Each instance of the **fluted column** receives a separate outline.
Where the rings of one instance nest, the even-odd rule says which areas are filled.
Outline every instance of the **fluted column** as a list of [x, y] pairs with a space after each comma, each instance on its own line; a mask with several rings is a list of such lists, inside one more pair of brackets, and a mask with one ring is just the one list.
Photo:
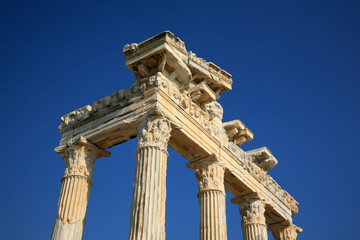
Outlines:
[[65, 146], [55, 148], [56, 153], [60, 153], [66, 165], [64, 176], [61, 180], [62, 184], [59, 197], [56, 220], [54, 226], [51, 238], [51, 240], [81, 240], [82, 238], [85, 222], [87, 206], [91, 186], [95, 160], [102, 157], [109, 157], [111, 153], [99, 148], [81, 136], [78, 140]]
[[196, 161], [188, 163], [187, 166], [196, 171], [195, 175], [198, 181], [198, 185], [199, 191], [198, 196], [200, 207], [200, 225], [199, 234], [200, 240], [227, 240], [226, 211], [224, 180], [224, 167], [219, 163], [214, 155], [209, 156], [209, 157]]
[[138, 146], [135, 154], [136, 160], [135, 172], [133, 190], [133, 198], [131, 206], [129, 240], [165, 240], [165, 212], [166, 190], [166, 179], [167, 159], [168, 155], [167, 150], [167, 143], [170, 137], [171, 127], [170, 122], [166, 119], [162, 117], [151, 117], [138, 125]]
[[243, 240], [268, 240], [267, 232], [267, 228], [265, 218], [265, 202], [258, 198], [254, 197], [247, 196], [249, 197], [245, 197], [232, 199], [232, 202], [238, 204], [240, 213], [242, 218], [241, 225], [243, 233]]
[[285, 220], [285, 221], [279, 223], [268, 225], [268, 228], [271, 232], [272, 233], [275, 240], [296, 240], [297, 236], [297, 234], [302, 232], [302, 229], [296, 226], [289, 220]]

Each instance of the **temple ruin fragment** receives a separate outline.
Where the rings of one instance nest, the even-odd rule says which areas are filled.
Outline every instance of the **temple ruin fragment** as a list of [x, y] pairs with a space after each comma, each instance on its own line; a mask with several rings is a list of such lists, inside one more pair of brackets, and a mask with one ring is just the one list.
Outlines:
[[62, 135], [59, 147], [55, 148], [65, 162], [66, 167], [61, 186], [56, 217], [51, 240], [78, 240], [82, 239], [95, 162], [99, 158], [111, 156], [107, 149], [137, 137], [136, 161], [128, 240], [165, 240], [165, 230], [166, 170], [168, 154], [167, 149], [168, 145], [189, 161], [186, 166], [194, 171], [198, 182], [200, 213], [199, 239], [204, 240], [227, 240], [225, 189], [235, 197], [231, 201], [239, 206], [239, 213], [242, 217], [241, 226], [244, 240], [268, 240], [268, 229], [276, 240], [295, 240], [302, 229], [293, 224], [291, 216], [298, 213], [298, 203], [287, 191], [283, 190], [268, 173], [278, 162], [267, 147], [246, 151], [242, 150], [241, 145], [253, 139], [253, 134], [239, 119], [222, 123], [223, 107], [216, 101], [224, 91], [232, 90], [232, 76], [213, 63], [204, 60], [185, 48], [185, 44], [170, 32], [166, 31], [138, 44], [126, 45], [123, 50], [127, 66], [135, 75], [135, 80], [130, 89], [123, 89], [68, 114], [62, 117], [59, 131]]

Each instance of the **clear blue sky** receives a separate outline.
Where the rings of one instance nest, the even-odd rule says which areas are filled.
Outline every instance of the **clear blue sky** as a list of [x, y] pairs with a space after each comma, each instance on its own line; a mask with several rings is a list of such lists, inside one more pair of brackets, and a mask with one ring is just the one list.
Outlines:
[[[226, 1], [218, 2], [178, 1], [1, 1], [0, 6], [0, 121], [2, 127], [0, 142], [1, 158], [0, 239], [32, 239], [36, 240], [49, 239], [55, 218], [61, 178], [65, 167], [60, 157], [52, 150], [59, 144], [60, 136], [57, 130], [61, 116], [121, 89], [128, 89], [134, 81], [134, 75], [126, 68], [122, 49], [125, 44], [142, 41], [165, 30], [170, 30], [185, 42], [187, 49], [206, 59], [215, 63], [233, 75], [233, 90], [223, 94], [220, 101], [224, 108], [224, 122], [240, 118], [254, 133], [254, 140], [242, 146], [246, 150], [267, 146], [280, 162], [270, 173], [284, 189], [288, 190], [300, 203], [298, 215], [294, 216], [294, 222], [305, 230], [297, 239], [357, 239], [359, 218], [359, 165], [360, 81], [360, 9], [358, 1], [307, 0], [299, 1], [256, 1], [252, 0]], [[136, 139], [110, 149], [112, 157], [97, 161], [84, 236], [84, 240], [113, 239], [127, 239], [134, 170]], [[192, 171], [184, 166], [186, 161], [170, 148], [167, 184], [168, 188], [166, 226], [167, 240], [198, 239], [199, 210], [197, 199], [197, 183]], [[238, 209], [229, 201], [232, 196], [228, 193], [227, 206], [228, 240], [242, 239]]]

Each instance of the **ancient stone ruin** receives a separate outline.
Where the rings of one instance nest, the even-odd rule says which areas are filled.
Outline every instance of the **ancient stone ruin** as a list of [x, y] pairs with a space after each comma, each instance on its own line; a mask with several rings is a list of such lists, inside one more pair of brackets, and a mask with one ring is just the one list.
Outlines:
[[302, 229], [292, 224], [292, 215], [298, 214], [298, 203], [287, 191], [283, 190], [268, 173], [278, 162], [267, 147], [246, 151], [241, 150], [241, 145], [253, 139], [253, 134], [239, 119], [222, 123], [223, 107], [216, 101], [224, 91], [232, 90], [232, 76], [224, 70], [186, 50], [184, 42], [167, 31], [138, 44], [125, 45], [124, 50], [126, 65], [135, 75], [135, 81], [129, 90], [123, 89], [68, 114], [62, 117], [59, 131], [62, 135], [59, 147], [55, 148], [65, 162], [66, 166], [61, 188], [56, 219], [52, 234], [51, 240], [78, 240], [82, 239], [95, 161], [99, 158], [111, 156], [107, 149], [137, 137], [138, 141], [130, 220], [129, 240], [165, 240], [165, 230], [166, 170], [168, 154], [167, 149], [168, 145], [189, 161], [187, 167], [195, 171], [199, 191], [200, 217], [199, 235], [201, 240], [227, 240], [227, 233], [225, 203], [225, 189], [235, 197], [232, 202], [238, 205], [242, 220], [241, 225], [244, 240], [266, 240], [268, 229], [276, 240], [294, 240]]

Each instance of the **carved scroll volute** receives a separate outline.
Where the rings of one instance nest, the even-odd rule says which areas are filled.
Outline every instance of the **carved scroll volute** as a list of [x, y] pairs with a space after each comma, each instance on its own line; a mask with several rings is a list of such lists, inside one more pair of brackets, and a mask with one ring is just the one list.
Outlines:
[[62, 158], [65, 162], [66, 168], [64, 175], [64, 177], [73, 176], [80, 176], [88, 178], [90, 180], [92, 179], [92, 175], [94, 168], [94, 164], [97, 159], [103, 157], [109, 157], [111, 153], [99, 148], [93, 144], [83, 137], [82, 136], [77, 140], [66, 145], [67, 146], [62, 146], [55, 148], [55, 152], [60, 153]]
[[224, 174], [225, 170], [221, 163], [219, 163], [214, 154], [208, 157], [186, 164], [187, 166], [195, 171], [195, 176], [198, 181], [199, 193], [210, 190], [217, 190], [223, 192], [225, 191], [224, 186]]
[[165, 118], [161, 117], [151, 117], [146, 120], [142, 122], [138, 125], [138, 148], [152, 146], [161, 148], [161, 149], [166, 151], [171, 131], [172, 130], [170, 121]]

